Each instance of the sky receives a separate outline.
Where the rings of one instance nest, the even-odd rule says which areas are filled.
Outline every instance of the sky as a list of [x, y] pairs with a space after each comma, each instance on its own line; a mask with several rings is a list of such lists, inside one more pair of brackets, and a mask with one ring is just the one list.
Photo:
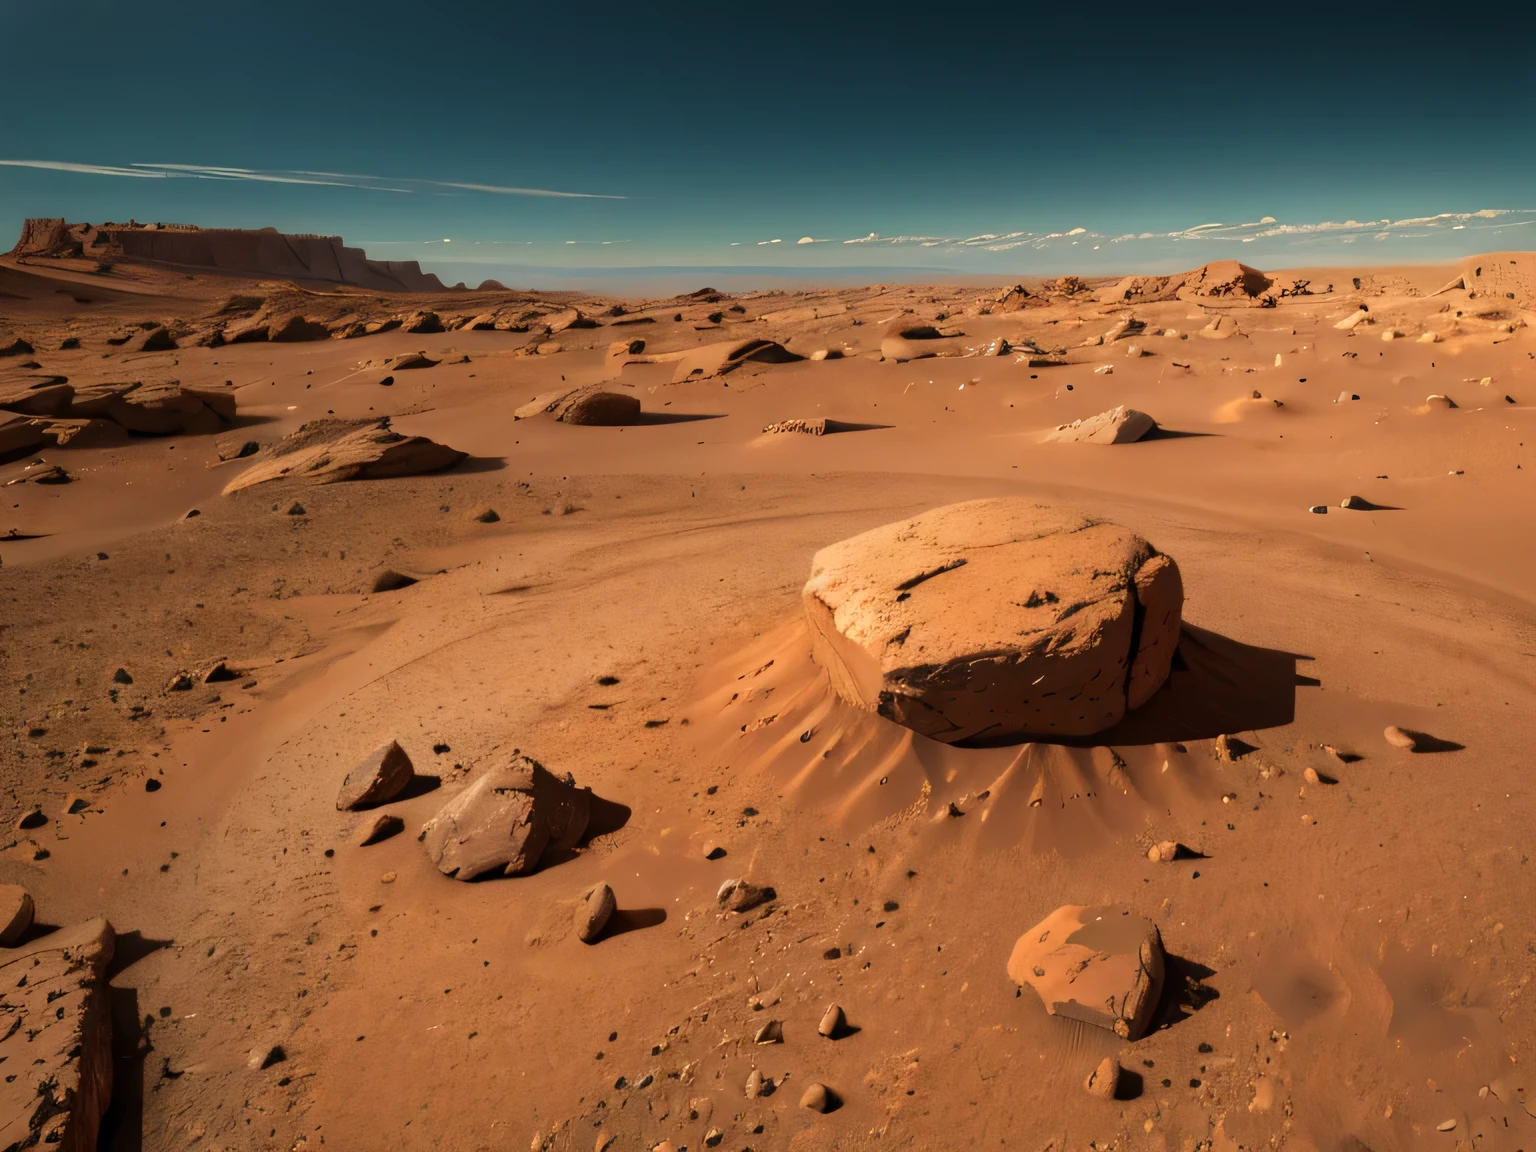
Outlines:
[[1427, 261], [1536, 244], [1536, 26], [1510, 10], [1410, 3], [1036, 4], [803, 3], [698, 6], [591, 0], [579, 6], [458, 0], [455, 4], [137, 0], [131, 13], [104, 0], [3, 0], [0, 10], [8, 114], [0, 120], [0, 236], [17, 234], [24, 216], [153, 221], [341, 235], [376, 258], [415, 259], [451, 280], [615, 278], [657, 268], [850, 279], [928, 270], [981, 275], [1174, 270], [1229, 256], [1263, 267]]

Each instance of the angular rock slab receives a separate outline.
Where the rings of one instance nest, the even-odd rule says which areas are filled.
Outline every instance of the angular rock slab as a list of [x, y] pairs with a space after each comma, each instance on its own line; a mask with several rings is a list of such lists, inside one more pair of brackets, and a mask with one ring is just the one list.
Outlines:
[[1177, 565], [1127, 529], [1014, 497], [951, 505], [841, 541], [817, 553], [802, 598], [815, 660], [828, 670], [832, 686], [845, 700], [943, 743], [1088, 735], [1109, 728], [1165, 682], [1179, 635], [1183, 594]]
[[1122, 405], [1097, 415], [1059, 426], [1044, 438], [1049, 441], [1113, 444], [1131, 443], [1139, 440], [1158, 427], [1156, 421], [1148, 414]]
[[340, 788], [336, 804], [338, 811], [356, 811], [386, 803], [396, 798], [411, 782], [414, 776], [414, 766], [408, 755], [396, 741], [391, 740], [375, 750], [348, 773]]
[[387, 420], [359, 424], [341, 420], [317, 420], [307, 424], [264, 451], [252, 466], [224, 487], [224, 494], [228, 495], [260, 483], [283, 479], [298, 479], [317, 484], [428, 474], [456, 466], [468, 455], [422, 436], [406, 436], [389, 429]]
[[94, 1151], [101, 1119], [109, 1101], [112, 1083], [111, 1012], [103, 975], [113, 953], [116, 933], [104, 918], [40, 938], [17, 955], [6, 955], [0, 967], [0, 1067], [9, 1071], [0, 1084], [0, 1148], [56, 1148], [64, 1152]]
[[557, 778], [528, 756], [516, 755], [505, 765], [491, 769], [454, 798], [423, 825], [421, 838], [432, 861], [442, 873], [467, 881], [486, 874], [520, 875], [535, 871], [546, 851], [566, 851], [576, 846], [586, 830], [591, 813], [592, 793]]
[[1032, 986], [1049, 1013], [1111, 1030], [1124, 1039], [1135, 1040], [1146, 1032], [1162, 992], [1166, 958], [1157, 925], [1120, 905], [1096, 907], [1062, 906], [1019, 938], [1008, 960], [1007, 973], [1016, 984]]

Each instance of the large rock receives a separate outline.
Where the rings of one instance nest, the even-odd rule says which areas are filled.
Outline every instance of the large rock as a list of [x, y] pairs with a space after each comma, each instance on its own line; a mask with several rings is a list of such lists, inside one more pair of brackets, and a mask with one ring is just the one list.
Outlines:
[[65, 376], [45, 373], [23, 372], [0, 373], [0, 409], [28, 415], [60, 417], [68, 414], [75, 391]]
[[300, 314], [293, 314], [279, 321], [274, 321], [270, 326], [268, 339], [272, 342], [306, 342], [330, 339], [330, 329], [324, 324]]
[[30, 893], [23, 886], [12, 884], [0, 884], [0, 946], [10, 948], [19, 943], [31, 927], [34, 919], [35, 907]]
[[41, 938], [0, 962], [0, 1021], [4, 1021], [4, 1038], [0, 1040], [0, 1068], [7, 1071], [0, 1085], [0, 1149], [42, 1147], [67, 1152], [93, 1152], [112, 1086], [111, 1015], [104, 973], [112, 956], [116, 933], [104, 918]]
[[1148, 414], [1122, 405], [1094, 416], [1060, 425], [1045, 438], [1051, 441], [1114, 444], [1128, 443], [1140, 440], [1157, 427], [1156, 421]]
[[0, 460], [25, 454], [43, 446], [48, 440], [44, 421], [0, 413]]
[[845, 700], [946, 743], [1087, 735], [1110, 727], [1151, 695], [1166, 679], [1179, 635], [1183, 591], [1177, 565], [1125, 528], [1011, 497], [951, 505], [844, 540], [817, 553], [802, 597], [816, 661], [828, 669], [832, 686]]
[[1008, 960], [1007, 973], [1015, 983], [1033, 988], [1049, 1013], [1074, 1019], [1111, 1030], [1124, 1039], [1134, 1040], [1142, 1036], [1151, 1022], [1164, 984], [1165, 955], [1157, 925], [1122, 906], [1084, 907], [1068, 905], [1058, 909], [1018, 939]]
[[509, 763], [491, 769], [453, 799], [423, 826], [422, 838], [431, 861], [445, 874], [467, 881], [488, 873], [523, 874], [534, 871], [547, 851], [566, 851], [576, 846], [586, 830], [591, 813], [592, 793], [559, 779], [526, 755], [514, 755]]
[[309, 423], [265, 450], [252, 466], [223, 488], [226, 495], [265, 482], [290, 478], [316, 484], [417, 475], [440, 471], [462, 462], [467, 454], [421, 436], [405, 436], [390, 429], [388, 420], [375, 421], [318, 420]]
[[552, 410], [557, 420], [567, 424], [591, 426], [621, 426], [636, 423], [641, 416], [641, 404], [638, 398], [630, 394], [591, 388], [583, 388], [563, 398], [555, 404]]
[[69, 414], [76, 419], [107, 419], [130, 432], [148, 435], [210, 434], [225, 430], [236, 417], [237, 404], [233, 392], [212, 388], [188, 387], [173, 380], [157, 383], [108, 383], [80, 387], [73, 399]]
[[391, 740], [375, 750], [348, 773], [339, 791], [336, 804], [339, 811], [355, 811], [386, 803], [396, 798], [410, 783], [414, 775], [413, 765], [409, 757], [396, 741]]
[[725, 375], [748, 362], [773, 363], [787, 363], [803, 359], [776, 342], [762, 339], [751, 339], [743, 341], [731, 341], [706, 345], [677, 356], [672, 383], [682, 383], [692, 379], [705, 379]]

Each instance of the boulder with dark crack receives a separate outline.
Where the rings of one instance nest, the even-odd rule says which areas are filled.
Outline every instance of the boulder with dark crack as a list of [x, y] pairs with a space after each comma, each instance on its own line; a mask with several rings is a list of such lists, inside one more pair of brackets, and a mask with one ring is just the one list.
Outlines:
[[1180, 633], [1183, 590], [1178, 566], [1139, 536], [1119, 526], [1016, 497], [954, 504], [847, 539], [817, 552], [802, 597], [815, 660], [828, 670], [832, 687], [844, 700], [944, 743], [985, 743], [1094, 734], [1111, 726], [1150, 698], [1167, 678]]
[[1132, 1041], [1144, 1034], [1152, 1020], [1164, 983], [1165, 955], [1159, 931], [1154, 923], [1121, 906], [1084, 907], [1068, 905], [1060, 908], [1018, 938], [1007, 964], [1008, 975], [1017, 985], [1033, 987], [1049, 1013], [1108, 1029]]
[[467, 881], [486, 874], [520, 875], [535, 871], [546, 853], [573, 850], [586, 832], [592, 809], [592, 792], [557, 777], [526, 755], [514, 755], [507, 764], [492, 768], [455, 797], [423, 825], [421, 836], [431, 861], [442, 873]]
[[114, 952], [115, 934], [107, 920], [99, 918], [76, 927], [57, 931], [4, 954], [0, 967], [0, 1019], [9, 1022], [0, 1045], [0, 1065], [11, 1071], [0, 1085], [0, 1148], [56, 1148], [77, 1152], [95, 1149], [101, 1120], [109, 1101], [112, 1086], [111, 1011], [104, 974]]
[[392, 430], [387, 419], [375, 421], [320, 420], [310, 422], [253, 458], [256, 462], [224, 487], [225, 495], [269, 481], [297, 478], [318, 485], [352, 480], [379, 479], [438, 472], [462, 462], [467, 454], [422, 436], [407, 436]]

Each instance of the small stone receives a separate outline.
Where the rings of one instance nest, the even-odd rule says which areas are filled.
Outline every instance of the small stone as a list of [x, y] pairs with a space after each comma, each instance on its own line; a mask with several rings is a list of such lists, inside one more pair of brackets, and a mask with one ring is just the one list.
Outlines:
[[761, 1045], [779, 1044], [783, 1042], [782, 1022], [776, 1020], [769, 1020], [757, 1030], [754, 1036], [754, 1044]]
[[1238, 758], [1237, 754], [1233, 747], [1231, 738], [1225, 734], [1220, 734], [1215, 739], [1213, 753], [1217, 760], [1225, 762], [1235, 762]]
[[501, 518], [494, 508], [485, 508], [473, 516], [473, 520], [477, 522], [486, 524], [499, 522]]
[[764, 1079], [760, 1071], [755, 1068], [749, 1074], [745, 1086], [745, 1094], [748, 1099], [755, 1099], [761, 1097], [764, 1093]]
[[1150, 848], [1147, 854], [1149, 861], [1167, 863], [1173, 861], [1178, 853], [1179, 846], [1176, 841], [1168, 840], [1157, 843]]
[[336, 802], [337, 810], [354, 811], [386, 803], [396, 798], [410, 783], [414, 775], [414, 768], [409, 757], [396, 741], [392, 740], [378, 748], [348, 773], [343, 782]]
[[307, 511], [300, 501], [294, 500], [284, 510], [286, 515], [293, 516], [303, 516], [307, 515]]
[[835, 1039], [839, 1037], [846, 1027], [846, 1018], [843, 1010], [838, 1004], [832, 1004], [826, 1010], [818, 1026], [818, 1034], [824, 1038]]
[[743, 879], [726, 880], [717, 891], [717, 900], [727, 911], [741, 913], [756, 907], [772, 898], [772, 889], [759, 887]]
[[268, 1048], [253, 1048], [248, 1055], [248, 1067], [254, 1069], [265, 1069], [286, 1060], [286, 1054], [284, 1048], [279, 1045], [274, 1045]]
[[1314, 768], [1307, 766], [1303, 772], [1303, 778], [1306, 783], [1311, 784], [1316, 784], [1320, 783], [1320, 776]]
[[727, 855], [726, 849], [710, 840], [703, 845], [703, 854], [706, 860], [714, 861], [722, 858]]
[[1457, 1121], [1454, 1119], [1448, 1119], [1437, 1125], [1437, 1131], [1444, 1132], [1449, 1132], [1454, 1130], [1457, 1126]]
[[364, 822], [360, 830], [357, 840], [358, 846], [369, 846], [390, 838], [402, 832], [405, 827], [403, 819], [396, 815], [380, 812]]
[[577, 935], [582, 942], [590, 944], [597, 942], [616, 908], [616, 899], [610, 885], [601, 883], [584, 894], [575, 912], [574, 919]]
[[397, 878], [397, 873], [394, 871], [386, 871], [381, 877], [381, 883], [388, 884], [394, 883]]
[[1370, 510], [1373, 506], [1369, 501], [1357, 495], [1348, 495], [1340, 502], [1340, 507], [1344, 509], [1355, 510]]
[[704, 1138], [705, 1146], [711, 1148], [716, 1147], [723, 1141], [723, 1134], [718, 1128], [711, 1128], [706, 1134]]
[[198, 517], [202, 514], [198, 508], [193, 508], [184, 513], [184, 519], [190, 519]]
[[1392, 746], [1414, 752], [1420, 749], [1421, 738], [1419, 734], [1395, 725], [1389, 725], [1384, 730], [1384, 738]]
[[179, 671], [171, 677], [167, 684], [166, 690], [173, 692], [190, 690], [194, 685], [194, 681], [191, 675], [185, 671]]
[[1328, 512], [1328, 507], [1325, 505], [1312, 505], [1314, 506], [1309, 506], [1308, 511], [1313, 514], [1324, 515]]
[[126, 685], [132, 685], [133, 679], [126, 669], [119, 667], [114, 673], [112, 678], [115, 683]]
[[1084, 1087], [1089, 1095], [1099, 1099], [1112, 1100], [1115, 1096], [1121, 1072], [1118, 1062], [1114, 1056], [1106, 1056], [1085, 1080]]
[[32, 925], [35, 911], [33, 899], [24, 887], [13, 884], [0, 884], [0, 946], [11, 947], [20, 942]]
[[800, 1107], [818, 1113], [826, 1113], [830, 1106], [830, 1095], [827, 1087], [819, 1083], [812, 1083], [807, 1087], [800, 1100]]
[[594, 1148], [594, 1152], [605, 1152], [613, 1143], [616, 1137], [611, 1133], [605, 1133], [599, 1132], [597, 1136]]
[[86, 811], [91, 807], [92, 799], [78, 793], [70, 793], [66, 798], [65, 814], [76, 815]]
[[17, 830], [30, 830], [45, 826], [48, 822], [47, 816], [38, 808], [33, 808], [20, 817], [17, 821], [15, 826]]

